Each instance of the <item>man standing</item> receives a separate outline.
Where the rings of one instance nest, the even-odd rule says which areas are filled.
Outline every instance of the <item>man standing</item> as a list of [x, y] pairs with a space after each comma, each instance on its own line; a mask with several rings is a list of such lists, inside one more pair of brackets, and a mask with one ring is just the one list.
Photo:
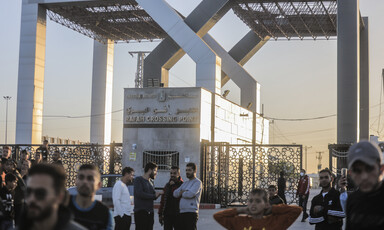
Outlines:
[[43, 162], [47, 162], [48, 160], [49, 151], [48, 140], [44, 140], [43, 143], [43, 145], [39, 147], [36, 151], [37, 153], [37, 150], [40, 150], [42, 155], [42, 160]]
[[154, 206], [153, 201], [157, 199], [161, 195], [163, 194], [163, 191], [159, 192], [155, 192], [153, 181], [156, 178], [158, 166], [154, 162], [150, 162], [145, 165], [144, 171], [144, 175], [139, 177], [135, 178], [134, 183], [134, 216], [135, 220], [136, 230], [152, 230], [154, 222]]
[[12, 154], [11, 149], [11, 147], [9, 146], [4, 146], [3, 149], [1, 158], [4, 159], [11, 159]]
[[78, 194], [72, 197], [69, 203], [69, 207], [74, 215], [75, 221], [79, 223], [88, 229], [97, 230], [112, 230], [113, 221], [112, 220], [112, 216], [107, 206], [102, 203], [102, 202], [95, 200], [95, 196], [96, 192], [101, 186], [100, 171], [96, 166], [89, 164], [85, 164], [80, 166], [77, 177], [76, 181], [76, 185]]
[[275, 185], [270, 185], [268, 188], [269, 199], [269, 203], [272, 205], [284, 204], [284, 202], [282, 198], [278, 195], [277, 194], [277, 189]]
[[21, 230], [54, 230], [58, 229], [63, 230], [86, 230], [72, 220], [70, 211], [61, 204], [64, 198], [65, 190], [65, 174], [64, 169], [50, 165], [44, 164], [39, 164], [31, 168], [29, 173], [30, 173], [27, 181], [26, 206], [27, 207], [22, 215], [22, 220], [18, 229]]
[[313, 198], [311, 203], [309, 224], [316, 224], [315, 230], [341, 230], [343, 223], [342, 218], [344, 218], [345, 214], [342, 209], [340, 202], [340, 194], [332, 185], [333, 178], [332, 173], [329, 169], [324, 169], [319, 172], [320, 185], [322, 189], [320, 193]]
[[180, 202], [180, 220], [183, 226], [183, 229], [188, 230], [193, 230], [197, 229], [196, 227], [198, 218], [198, 214], [200, 201], [202, 188], [202, 183], [196, 176], [196, 163], [188, 163], [186, 169], [186, 175], [189, 180], [183, 183], [179, 188], [174, 191], [173, 195], [177, 198], [181, 197]]
[[384, 165], [382, 163], [382, 153], [379, 147], [375, 144], [366, 141], [362, 141], [355, 144], [349, 149], [348, 156], [348, 166], [350, 175], [354, 183], [358, 190], [350, 194], [349, 197], [345, 191], [346, 182], [346, 178], [342, 177], [339, 184], [341, 187], [342, 193], [339, 199], [344, 200], [348, 197], [346, 208], [347, 221], [346, 222], [346, 230], [378, 230], [384, 229], [384, 208], [384, 185], [382, 181], [382, 177], [384, 169]]
[[159, 210], [159, 221], [161, 225], [164, 225], [164, 230], [181, 229], [179, 218], [179, 214], [180, 212], [179, 207], [179, 203], [180, 199], [174, 197], [173, 192], [182, 185], [183, 181], [180, 175], [180, 170], [178, 166], [172, 166], [170, 173], [170, 179], [163, 189], [164, 193], [161, 197], [161, 200]]
[[55, 150], [52, 155], [52, 164], [56, 164], [57, 165], [63, 167], [62, 161], [60, 159], [60, 152], [57, 150]]
[[280, 173], [280, 177], [278, 179], [278, 196], [281, 197], [285, 204], [287, 204], [286, 198], [285, 195], [286, 185], [286, 181], [284, 177], [284, 171], [281, 171]]
[[130, 167], [125, 167], [122, 171], [122, 176], [120, 180], [116, 182], [113, 188], [112, 195], [114, 207], [115, 230], [119, 230], [130, 229], [131, 221], [131, 215], [133, 208], [131, 203], [130, 194], [128, 190], [127, 183], [133, 181], [134, 177], [134, 170]]
[[300, 179], [299, 181], [296, 195], [299, 197], [299, 206], [302, 207], [303, 211], [303, 214], [301, 222], [305, 222], [305, 221], [308, 217], [309, 216], [307, 212], [307, 201], [308, 201], [310, 185], [309, 178], [306, 174], [306, 171], [303, 169], [301, 169], [300, 175]]
[[3, 208], [4, 208], [3, 213], [3, 219], [1, 220], [0, 229], [3, 230], [10, 230], [14, 228], [14, 220], [15, 216], [14, 209], [14, 205], [15, 189], [17, 184], [17, 180], [16, 176], [11, 173], [7, 173], [5, 177], [5, 181], [6, 185], [0, 189], [0, 196]]
[[21, 170], [21, 169], [23, 162], [29, 159], [29, 155], [27, 151], [26, 150], [22, 150], [20, 154], [20, 159], [18, 163], [17, 168], [20, 172]]

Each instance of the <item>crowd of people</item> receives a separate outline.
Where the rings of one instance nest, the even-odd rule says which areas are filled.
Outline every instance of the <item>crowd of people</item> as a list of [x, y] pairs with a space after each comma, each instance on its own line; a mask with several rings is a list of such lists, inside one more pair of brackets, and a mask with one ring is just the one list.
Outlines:
[[[92, 164], [84, 164], [79, 167], [76, 179], [77, 195], [69, 195], [65, 187], [66, 173], [60, 159], [60, 152], [54, 151], [50, 157], [47, 146], [38, 149], [34, 161], [30, 161], [28, 152], [24, 150], [20, 153], [20, 158], [18, 162], [13, 161], [10, 147], [4, 146], [0, 168], [0, 230], [21, 229], [48, 229], [75, 230], [88, 229], [95, 230], [130, 229], [133, 215], [136, 230], [153, 230], [155, 216], [154, 201], [160, 197], [160, 205], [158, 209], [158, 220], [165, 230], [182, 230], [197, 229], [202, 183], [197, 177], [197, 166], [194, 162], [186, 164], [186, 182], [182, 179], [179, 166], [172, 166], [169, 180], [161, 191], [155, 191], [154, 182], [157, 176], [158, 164], [151, 162], [147, 163], [144, 168], [144, 174], [136, 177], [134, 169], [130, 167], [123, 168], [120, 180], [115, 183], [112, 191], [113, 211], [103, 203], [96, 199], [96, 192], [101, 186], [101, 177], [99, 168]], [[313, 197], [308, 214], [307, 207], [310, 189], [309, 177], [302, 168], [296, 194], [299, 199], [299, 205], [286, 205], [284, 172], [280, 173], [277, 185], [270, 185], [267, 190], [256, 188], [250, 191], [246, 206], [228, 209], [215, 213], [213, 217], [218, 223], [227, 229], [259, 229], [278, 230], [288, 229], [302, 213], [302, 222], [309, 221], [308, 229], [323, 230], [341, 230], [345, 222], [345, 230], [375, 230], [384, 229], [384, 186], [382, 182], [384, 167], [382, 153], [378, 146], [368, 141], [362, 141], [353, 145], [348, 151], [348, 174], [343, 174], [338, 178], [328, 169], [324, 169], [319, 172], [321, 192]], [[127, 184], [133, 182], [135, 194], [130, 194]], [[353, 182], [354, 189], [349, 189], [349, 181]], [[49, 163], [48, 158], [52, 159]]]

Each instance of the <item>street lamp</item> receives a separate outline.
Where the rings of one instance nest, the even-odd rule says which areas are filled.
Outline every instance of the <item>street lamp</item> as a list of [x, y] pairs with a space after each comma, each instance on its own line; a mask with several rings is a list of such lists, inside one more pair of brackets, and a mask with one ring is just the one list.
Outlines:
[[3, 96], [3, 97], [6, 101], [6, 122], [5, 137], [5, 144], [7, 144], [7, 132], [8, 116], [8, 101], [12, 98], [9, 96]]

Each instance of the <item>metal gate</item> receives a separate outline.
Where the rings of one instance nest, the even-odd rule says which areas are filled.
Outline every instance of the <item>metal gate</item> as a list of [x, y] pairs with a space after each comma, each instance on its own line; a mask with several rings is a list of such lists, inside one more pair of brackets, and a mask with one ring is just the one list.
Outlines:
[[[121, 174], [122, 168], [122, 143], [112, 143], [109, 145], [99, 145], [95, 144], [85, 145], [57, 145], [55, 144], [49, 145], [48, 153], [48, 162], [51, 162], [51, 156], [54, 151], [59, 151], [64, 168], [66, 172], [66, 186], [69, 187], [75, 186], [75, 182], [77, 175], [78, 168], [83, 164], [94, 164], [98, 166], [101, 174]], [[21, 150], [27, 150], [30, 156], [30, 159], [34, 159], [36, 150], [41, 146], [39, 145], [8, 145], [12, 150], [12, 155], [15, 160], [19, 159]], [[0, 151], [2, 151], [4, 145], [0, 145]]]
[[288, 203], [297, 203], [298, 201], [295, 195], [297, 186], [299, 179], [299, 174], [302, 167], [302, 145], [233, 145], [226, 143], [202, 143], [201, 150], [201, 175], [203, 186], [202, 202], [220, 204], [224, 207], [230, 205], [241, 205], [246, 203], [250, 191], [254, 188], [260, 188], [267, 189], [269, 185], [276, 185], [281, 171], [284, 170], [287, 188], [285, 192], [286, 198]]

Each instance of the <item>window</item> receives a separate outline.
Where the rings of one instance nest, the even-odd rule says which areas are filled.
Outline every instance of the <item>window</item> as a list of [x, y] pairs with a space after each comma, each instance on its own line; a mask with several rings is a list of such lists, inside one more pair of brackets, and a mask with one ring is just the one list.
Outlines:
[[179, 152], [175, 151], [144, 151], [143, 156], [143, 169], [148, 162], [153, 162], [157, 164], [158, 166], [158, 170], [170, 170], [172, 166], [179, 166]]

